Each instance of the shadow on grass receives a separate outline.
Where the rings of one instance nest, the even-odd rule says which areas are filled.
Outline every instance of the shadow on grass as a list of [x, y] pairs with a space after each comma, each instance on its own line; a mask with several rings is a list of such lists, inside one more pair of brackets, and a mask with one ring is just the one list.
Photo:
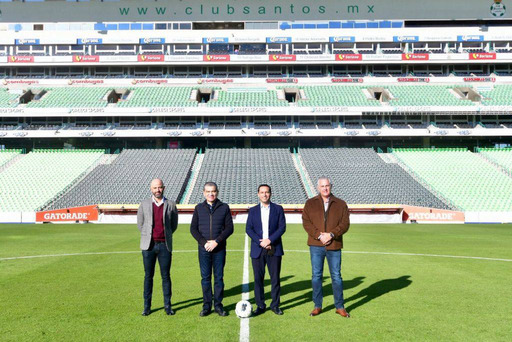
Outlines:
[[[311, 280], [302, 280], [291, 284], [287, 284], [281, 288], [281, 294], [284, 295], [291, 293], [307, 291], [294, 298], [289, 299], [285, 301], [281, 302], [281, 309], [285, 310], [305, 304], [311, 303], [313, 309], [312, 294], [312, 287]], [[357, 277], [350, 280], [344, 280], [343, 283], [344, 290], [357, 287], [362, 283], [365, 277]], [[322, 288], [324, 297], [329, 296], [333, 294], [332, 287], [330, 283], [326, 283]], [[331, 277], [325, 276], [323, 278], [324, 281]], [[328, 306], [323, 310], [327, 310], [332, 307]]]
[[374, 283], [349, 298], [345, 299], [345, 303], [350, 302], [355, 302], [345, 309], [350, 312], [355, 310], [361, 306], [366, 304], [371, 301], [390, 292], [395, 291], [401, 290], [409, 286], [413, 281], [409, 279], [411, 275], [405, 275], [397, 278], [387, 279], [381, 280]]

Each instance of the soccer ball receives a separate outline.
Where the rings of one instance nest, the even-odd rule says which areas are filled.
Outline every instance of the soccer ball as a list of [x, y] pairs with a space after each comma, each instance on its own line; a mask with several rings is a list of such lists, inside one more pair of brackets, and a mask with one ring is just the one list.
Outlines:
[[251, 316], [252, 312], [252, 306], [249, 301], [245, 300], [240, 300], [236, 305], [235, 311], [236, 315], [240, 318], [246, 318]]

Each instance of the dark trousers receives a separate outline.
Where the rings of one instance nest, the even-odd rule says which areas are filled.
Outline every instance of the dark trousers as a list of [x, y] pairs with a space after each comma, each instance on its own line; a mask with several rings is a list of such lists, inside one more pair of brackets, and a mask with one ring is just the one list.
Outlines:
[[272, 310], [280, 305], [280, 276], [282, 256], [269, 256], [267, 250], [264, 248], [258, 258], [252, 258], [252, 264], [254, 275], [254, 286], [255, 300], [258, 307], [266, 309], [264, 293], [264, 286], [265, 266], [268, 266], [271, 282], [271, 295], [272, 301], [270, 306]]
[[155, 267], [157, 259], [159, 264], [162, 281], [162, 285], [164, 302], [164, 306], [170, 306], [171, 296], [172, 292], [171, 288], [170, 271], [172, 255], [167, 248], [165, 242], [152, 242], [149, 249], [142, 251], [143, 261], [145, 273], [144, 282], [144, 308], [150, 308], [151, 304], [153, 288], [153, 279], [155, 271]]
[[223, 278], [226, 255], [226, 250], [224, 249], [218, 251], [208, 252], [203, 248], [199, 246], [198, 251], [199, 262], [201, 277], [201, 281], [203, 296], [203, 310], [211, 310], [212, 304], [212, 271], [213, 269], [214, 281], [213, 299], [215, 308], [222, 308], [222, 302], [224, 294], [224, 283]]

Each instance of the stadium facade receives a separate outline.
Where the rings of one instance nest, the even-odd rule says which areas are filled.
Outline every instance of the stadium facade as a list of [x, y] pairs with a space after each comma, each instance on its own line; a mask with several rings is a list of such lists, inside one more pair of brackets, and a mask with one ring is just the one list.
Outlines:
[[[280, 203], [301, 203], [314, 192], [313, 179], [323, 174], [314, 167], [326, 160], [338, 161], [346, 157], [352, 163], [334, 162], [328, 173], [335, 179], [345, 167], [344, 175], [360, 172], [343, 195], [355, 204], [395, 203], [459, 211], [512, 211], [512, 203], [497, 190], [484, 199], [479, 193], [450, 192], [467, 170], [477, 169], [473, 186], [493, 187], [512, 184], [510, 158], [487, 148], [510, 146], [512, 133], [512, 23], [506, 1], [397, 1], [383, 2], [325, 1], [314, 3], [304, 1], [254, 2], [249, 5], [236, 1], [191, 1], [8, 1], [0, 3], [0, 77], [0, 146], [6, 149], [0, 165], [0, 177], [15, 177], [22, 167], [53, 164], [53, 152], [38, 149], [97, 149], [65, 155], [60, 162], [75, 163], [60, 185], [47, 182], [48, 193], [23, 210], [35, 210], [113, 202], [117, 199], [101, 197], [100, 181], [122, 172], [136, 180], [133, 189], [144, 182], [135, 171], [137, 163], [129, 149], [179, 148], [193, 153], [157, 156], [183, 168], [182, 178], [168, 174], [169, 182], [176, 182], [176, 197], [183, 205], [200, 199], [199, 182], [215, 175], [224, 179], [223, 188], [241, 188], [227, 196], [233, 203], [246, 203], [251, 200], [243, 194], [262, 175], [248, 171], [258, 159], [271, 160], [276, 183], [295, 184], [290, 193], [283, 187]], [[419, 161], [446, 160], [437, 174]], [[136, 193], [115, 194], [127, 204], [138, 201]], [[3, 194], [3, 211], [15, 211], [23, 201], [6, 210], [9, 195]], [[65, 200], [87, 192], [80, 204]], [[377, 191], [370, 197], [364, 186], [371, 183]], [[237, 169], [227, 165], [235, 160], [246, 160]], [[327, 152], [319, 147], [351, 147]], [[240, 150], [232, 156], [220, 147]], [[499, 203], [490, 198], [497, 194], [504, 199]], [[157, 158], [143, 152], [138, 158]], [[404, 193], [397, 190], [407, 183]], [[458, 174], [449, 171], [461, 167]], [[492, 181], [484, 175], [495, 175]]]

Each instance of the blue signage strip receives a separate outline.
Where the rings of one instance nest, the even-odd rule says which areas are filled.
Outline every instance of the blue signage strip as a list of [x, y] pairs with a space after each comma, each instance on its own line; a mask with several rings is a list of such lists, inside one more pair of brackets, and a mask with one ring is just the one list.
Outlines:
[[267, 37], [266, 40], [267, 43], [290, 43], [292, 42], [292, 38], [290, 37]]
[[457, 41], [462, 42], [473, 42], [484, 41], [484, 36], [482, 35], [458, 35], [457, 37]]
[[144, 45], [145, 44], [164, 44], [165, 42], [165, 38], [140, 38], [139, 41], [139, 43]]
[[15, 45], [40, 45], [40, 39], [15, 39]]
[[81, 39], [77, 39], [77, 44], [80, 45], [95, 45], [102, 44], [102, 38], [79, 38]]
[[336, 43], [351, 42], [355, 42], [355, 37], [353, 36], [338, 36], [336, 37], [329, 37], [329, 42], [332, 43]]
[[419, 40], [419, 36], [394, 36], [393, 39], [394, 42], [402, 42], [406, 43], [411, 42], [418, 42]]
[[203, 44], [228, 44], [228, 38], [226, 37], [211, 37], [207, 38], [203, 38]]

